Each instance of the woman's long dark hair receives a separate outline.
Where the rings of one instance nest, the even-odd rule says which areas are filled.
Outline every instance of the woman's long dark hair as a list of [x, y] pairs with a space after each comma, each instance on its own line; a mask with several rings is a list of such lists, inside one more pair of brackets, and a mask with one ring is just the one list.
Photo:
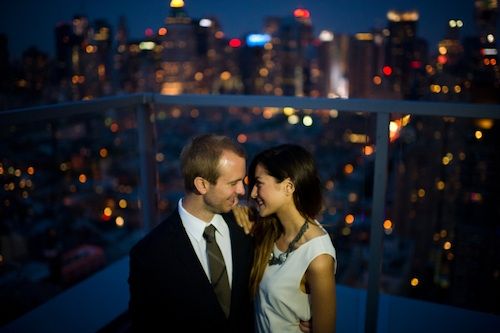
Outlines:
[[[255, 176], [255, 172], [257, 165], [261, 165], [267, 172], [271, 176], [275, 178], [277, 182], [281, 182], [288, 178], [293, 182], [295, 189], [293, 196], [294, 203], [299, 212], [305, 219], [310, 220], [315, 218], [323, 208], [322, 189], [316, 166], [312, 154], [302, 147], [294, 144], [283, 144], [263, 151], [256, 155], [252, 161], [249, 168], [249, 188], [248, 195], [250, 196], [253, 188], [256, 182]], [[252, 294], [255, 295], [267, 265], [272, 250], [275, 242], [284, 231], [276, 216], [272, 216], [261, 218], [256, 213], [256, 222], [253, 229], [256, 247], [254, 262], [250, 278], [250, 289]]]

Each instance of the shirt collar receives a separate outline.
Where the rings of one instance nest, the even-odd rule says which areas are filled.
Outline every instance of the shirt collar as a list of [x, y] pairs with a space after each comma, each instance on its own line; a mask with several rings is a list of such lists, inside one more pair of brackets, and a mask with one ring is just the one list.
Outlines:
[[184, 227], [188, 233], [192, 236], [199, 242], [203, 237], [203, 233], [206, 227], [211, 224], [215, 226], [217, 233], [224, 235], [223, 230], [227, 229], [227, 225], [226, 225], [224, 220], [220, 214], [214, 214], [212, 220], [208, 223], [196, 217], [185, 210], [182, 204], [182, 197], [178, 204], [179, 209], [179, 214]]

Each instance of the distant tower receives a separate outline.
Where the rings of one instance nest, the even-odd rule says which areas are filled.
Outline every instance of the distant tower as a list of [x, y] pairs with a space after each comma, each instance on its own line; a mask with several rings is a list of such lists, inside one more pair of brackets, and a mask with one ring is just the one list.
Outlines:
[[85, 53], [90, 55], [91, 61], [92, 73], [88, 73], [92, 76], [96, 78], [90, 93], [94, 96], [108, 95], [112, 93], [111, 89], [112, 65], [112, 50], [113, 38], [112, 29], [108, 22], [101, 19], [94, 22], [91, 30], [92, 32], [89, 45], [86, 48]]
[[[350, 42], [349, 59], [349, 97], [356, 98], [371, 98], [372, 96], [373, 79], [379, 69], [374, 66], [378, 65], [376, 59], [376, 46], [373, 33], [357, 33], [352, 38]], [[378, 80], [381, 81], [380, 76]]]
[[49, 69], [49, 60], [48, 55], [40, 51], [36, 47], [31, 47], [22, 53], [22, 67], [21, 72], [22, 80], [25, 82], [24, 87], [28, 93], [28, 99], [32, 99], [32, 102], [40, 99], [44, 91], [47, 86]]
[[180, 0], [170, 0], [170, 12], [165, 20], [164, 33], [160, 33], [158, 37], [163, 49], [161, 57], [161, 67], [159, 75], [163, 78], [161, 85], [161, 93], [171, 95], [194, 92], [196, 89], [195, 75], [198, 71], [199, 62], [196, 28], [193, 21], [188, 15], [184, 8], [184, 1]]
[[245, 90], [245, 94], [273, 94], [274, 92], [272, 65], [272, 58], [273, 49], [271, 43], [271, 36], [267, 34], [248, 34], [246, 37], [246, 41], [241, 49], [239, 59], [240, 64], [239, 65], [241, 72]]
[[313, 29], [309, 10], [298, 8], [293, 11], [293, 16], [282, 20], [279, 30], [279, 36], [281, 43], [279, 51], [279, 57], [282, 63], [283, 95], [296, 96], [308, 96], [311, 89], [310, 70], [310, 62], [312, 46]]
[[459, 19], [453, 19], [448, 21], [448, 30], [446, 35], [444, 39], [438, 43], [439, 53], [445, 55], [447, 60], [446, 63], [448, 65], [455, 65], [462, 59], [464, 50], [460, 38], [461, 37], [460, 32], [463, 26], [463, 22]]
[[498, 51], [496, 45], [496, 40], [498, 37], [496, 33], [498, 10], [498, 5], [497, 0], [475, 0], [475, 14], [476, 24], [479, 30], [479, 35], [482, 60], [482, 66], [491, 68], [492, 69], [498, 66], [497, 62], [498, 60]]
[[55, 29], [56, 57], [57, 67], [56, 74], [56, 78], [58, 82], [64, 79], [70, 79], [71, 75], [71, 59], [72, 49], [75, 42], [73, 35], [72, 28], [70, 24], [64, 22], [57, 25]]
[[475, 0], [475, 19], [479, 32], [479, 54], [475, 57], [479, 60], [478, 67], [474, 75], [474, 81], [472, 85], [472, 100], [478, 102], [491, 102], [498, 103], [500, 92], [500, 73], [498, 61], [498, 50], [496, 44], [497, 37], [496, 33], [498, 10], [498, 4], [497, 0]]
[[386, 66], [389, 66], [391, 72], [390, 79], [393, 91], [400, 94], [405, 99], [413, 99], [418, 97], [421, 83], [419, 81], [418, 72], [423, 71], [423, 66], [426, 60], [427, 54], [427, 44], [421, 39], [417, 38], [417, 26], [420, 14], [416, 11], [399, 12], [392, 10], [387, 13], [388, 27], [390, 34], [386, 47]]
[[467, 101], [469, 95], [467, 89], [467, 85], [463, 82], [467, 76], [467, 64], [465, 61], [463, 43], [462, 45], [460, 32], [463, 26], [463, 21], [459, 19], [450, 19], [447, 23], [447, 32], [443, 39], [438, 42], [437, 55], [435, 59], [435, 71], [433, 67], [429, 71], [429, 87], [427, 99], [441, 101]]
[[191, 19], [188, 15], [184, 8], [184, 1], [182, 0], [171, 0], [170, 3], [170, 14], [166, 19], [166, 24], [183, 23], [191, 23]]
[[491, 35], [495, 37], [497, 21], [498, 9], [498, 4], [497, 0], [475, 0], [475, 15], [476, 23], [479, 29], [480, 38], [483, 46], [491, 46], [491, 44], [495, 44], [495, 38], [487, 37]]
[[115, 37], [116, 47], [115, 53], [113, 61], [113, 67], [114, 73], [113, 77], [114, 81], [113, 86], [121, 88], [124, 83], [127, 79], [128, 75], [127, 74], [128, 70], [125, 66], [127, 61], [128, 54], [127, 50], [128, 36], [128, 30], [125, 16], [120, 16], [116, 33]]
[[334, 65], [334, 61], [337, 51], [334, 42], [334, 34], [330, 31], [324, 30], [319, 34], [318, 57], [318, 66], [320, 73], [320, 85], [320, 96], [325, 97], [327, 96], [332, 97], [338, 97], [333, 94], [333, 84], [332, 73], [335, 69], [339, 69]]
[[118, 54], [122, 54], [126, 51], [129, 35], [127, 22], [125, 17], [124, 16], [120, 16], [118, 22], [117, 30], [115, 36], [116, 50]]

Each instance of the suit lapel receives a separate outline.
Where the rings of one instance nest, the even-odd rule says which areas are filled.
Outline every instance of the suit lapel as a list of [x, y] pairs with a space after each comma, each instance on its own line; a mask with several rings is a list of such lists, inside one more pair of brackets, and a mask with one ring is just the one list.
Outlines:
[[171, 244], [169, 253], [168, 254], [169, 257], [175, 256], [179, 262], [179, 269], [186, 271], [187, 275], [193, 279], [197, 278], [199, 283], [211, 288], [211, 285], [201, 264], [194, 250], [186, 231], [183, 226], [177, 208], [175, 212], [169, 220], [172, 236], [170, 240]]
[[242, 232], [233, 220], [229, 214], [224, 214], [223, 217], [227, 224], [230, 232], [231, 243], [233, 272], [232, 281], [232, 295], [239, 284], [241, 279], [240, 275], [242, 264], [242, 250], [241, 245], [243, 240], [242, 237]]

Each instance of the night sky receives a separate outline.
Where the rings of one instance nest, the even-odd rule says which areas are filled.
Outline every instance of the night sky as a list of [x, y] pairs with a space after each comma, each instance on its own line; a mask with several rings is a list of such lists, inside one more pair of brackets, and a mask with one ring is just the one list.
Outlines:
[[[388, 10], [393, 9], [401, 11], [415, 9], [420, 13], [418, 36], [423, 37], [430, 42], [430, 49], [434, 50], [436, 44], [444, 35], [448, 20], [460, 18], [464, 23], [462, 37], [474, 34], [476, 30], [473, 19], [474, 7], [474, 0], [300, 0], [185, 0], [185, 9], [190, 17], [199, 18], [211, 15], [218, 18], [227, 37], [239, 37], [248, 32], [262, 32], [263, 20], [266, 16], [287, 16], [296, 8], [301, 6], [310, 10], [313, 24], [316, 33], [323, 29], [328, 29], [334, 32], [351, 34], [368, 31], [374, 27], [384, 27], [387, 21], [386, 14]], [[145, 29], [149, 27], [156, 29], [160, 27], [169, 12], [169, 0], [146, 0], [142, 1], [108, 0], [0, 0], [0, 33], [7, 33], [11, 58], [18, 58], [24, 50], [32, 45], [52, 56], [54, 52], [54, 27], [59, 22], [70, 21], [75, 14], [85, 14], [91, 22], [96, 19], [106, 19], [115, 30], [120, 15], [126, 16], [130, 38], [138, 38], [142, 36]]]

